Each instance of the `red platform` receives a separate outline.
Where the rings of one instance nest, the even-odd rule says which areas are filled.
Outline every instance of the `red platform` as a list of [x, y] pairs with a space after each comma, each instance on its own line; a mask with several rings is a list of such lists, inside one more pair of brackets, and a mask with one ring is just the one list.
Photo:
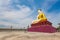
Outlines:
[[27, 29], [29, 30], [27, 31], [34, 32], [41, 32], [52, 33], [57, 31], [56, 28], [53, 27], [51, 22], [47, 21], [43, 21], [45, 22], [39, 22], [35, 24], [31, 24], [31, 27]]

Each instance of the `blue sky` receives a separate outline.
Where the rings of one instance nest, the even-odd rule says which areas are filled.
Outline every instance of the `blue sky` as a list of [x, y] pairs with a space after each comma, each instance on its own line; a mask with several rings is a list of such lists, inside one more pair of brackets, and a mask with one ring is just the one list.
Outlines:
[[59, 22], [60, 24], [60, 0], [0, 0], [0, 28], [10, 28], [11, 24], [13, 27], [14, 28], [22, 28], [26, 27], [26, 29], [28, 25], [30, 25], [33, 20], [35, 20], [38, 14], [37, 10], [39, 9], [43, 9], [42, 10], [45, 14], [48, 20], [53, 23], [53, 26], [56, 27]]

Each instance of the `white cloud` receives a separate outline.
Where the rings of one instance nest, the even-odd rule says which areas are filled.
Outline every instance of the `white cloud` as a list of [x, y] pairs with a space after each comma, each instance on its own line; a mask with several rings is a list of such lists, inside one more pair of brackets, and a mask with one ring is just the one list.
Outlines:
[[[7, 11], [1, 12], [4, 18], [14, 19], [19, 18], [23, 18], [29, 15], [33, 12], [29, 7], [23, 6], [25, 7], [21, 6], [19, 6], [21, 7], [20, 10], [16, 11], [15, 10], [9, 11]], [[3, 11], [3, 10], [2, 9], [2, 11]]]
[[4, 6], [8, 6], [9, 5], [11, 0], [0, 0], [0, 7]]
[[[26, 27], [28, 24], [30, 24], [33, 19], [31, 18], [26, 16], [29, 16], [30, 14], [33, 13], [33, 10], [30, 9], [28, 6], [25, 6], [25, 5], [18, 5], [18, 4], [16, 5], [19, 8], [19, 10], [14, 10], [14, 9], [11, 9], [9, 8], [10, 5], [9, 5], [11, 0], [6, 0], [4, 1], [4, 0], [0, 0], [1, 3], [0, 3], [0, 19], [3, 19], [3, 20], [0, 20], [0, 25], [7, 25], [8, 26], [8, 25], [13, 25], [13, 28], [18, 28], [22, 26], [22, 27]], [[3, 21], [5, 19], [5, 20], [8, 20], [8, 22], [7, 21]], [[14, 21], [15, 23], [11, 22]], [[23, 19], [23, 18], [25, 18]], [[3, 5], [3, 6], [2, 6]], [[16, 23], [17, 23], [17, 24]], [[18, 26], [17, 26], [18, 25]]]

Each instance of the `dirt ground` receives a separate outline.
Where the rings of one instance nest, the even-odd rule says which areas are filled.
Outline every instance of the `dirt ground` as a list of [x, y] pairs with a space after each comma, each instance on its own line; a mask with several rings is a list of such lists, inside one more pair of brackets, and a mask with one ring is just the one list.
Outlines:
[[53, 33], [47, 33], [35, 32], [31, 32], [19, 31], [1, 31], [0, 34], [0, 40], [60, 40], [60, 33], [59, 32]]

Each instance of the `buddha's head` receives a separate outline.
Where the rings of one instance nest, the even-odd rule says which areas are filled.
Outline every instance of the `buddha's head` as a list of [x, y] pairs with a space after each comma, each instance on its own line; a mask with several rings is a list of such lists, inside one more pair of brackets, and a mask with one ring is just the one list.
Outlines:
[[43, 13], [41, 9], [38, 9], [38, 14], [41, 13]]

